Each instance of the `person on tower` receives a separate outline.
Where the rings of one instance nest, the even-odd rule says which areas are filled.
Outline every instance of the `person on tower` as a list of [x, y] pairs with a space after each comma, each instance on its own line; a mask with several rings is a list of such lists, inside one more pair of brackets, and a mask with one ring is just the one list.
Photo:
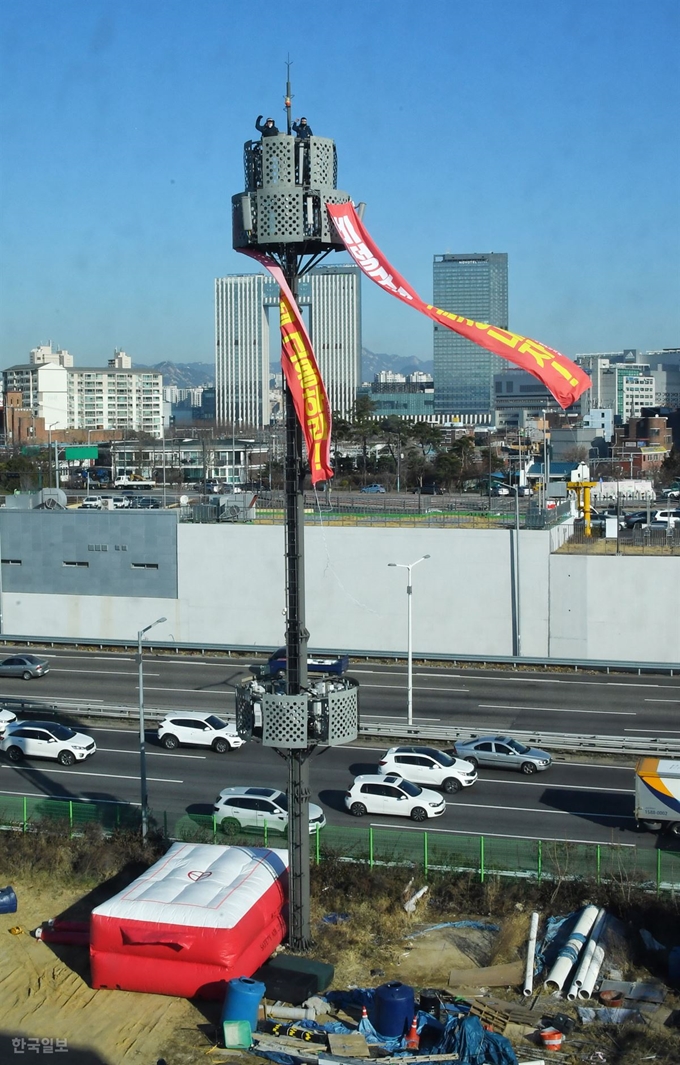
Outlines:
[[293, 131], [296, 133], [298, 139], [305, 140], [314, 135], [311, 128], [307, 123], [307, 119], [303, 117], [299, 120], [295, 120], [292, 126]]
[[274, 122], [273, 118], [269, 117], [264, 124], [262, 121], [263, 116], [259, 115], [255, 123], [257, 131], [261, 133], [262, 137], [274, 136], [279, 134], [279, 131]]

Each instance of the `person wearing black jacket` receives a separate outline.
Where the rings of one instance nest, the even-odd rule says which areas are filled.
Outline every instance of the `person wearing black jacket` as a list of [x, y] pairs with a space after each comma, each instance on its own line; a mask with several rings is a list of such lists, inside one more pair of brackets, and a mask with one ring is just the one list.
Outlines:
[[299, 139], [305, 140], [314, 135], [313, 132], [308, 124], [306, 118], [302, 117], [299, 121], [297, 120], [293, 123], [292, 128]]
[[267, 118], [266, 123], [263, 124], [262, 120], [263, 116], [259, 115], [255, 123], [257, 131], [261, 133], [262, 137], [274, 136], [279, 134], [279, 131], [271, 117]]

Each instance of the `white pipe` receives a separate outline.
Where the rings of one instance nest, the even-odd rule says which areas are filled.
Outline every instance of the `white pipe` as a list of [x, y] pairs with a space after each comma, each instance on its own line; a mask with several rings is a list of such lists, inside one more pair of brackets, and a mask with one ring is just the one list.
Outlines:
[[579, 998], [585, 1000], [591, 998], [595, 983], [597, 979], [604, 960], [605, 952], [603, 947], [598, 944], [595, 949], [590, 965], [578, 993]]
[[564, 984], [582, 949], [598, 915], [598, 907], [589, 904], [583, 910], [567, 942], [560, 952], [544, 984], [546, 991], [561, 991]]
[[580, 957], [580, 961], [567, 995], [568, 1001], [574, 1001], [578, 996], [578, 992], [588, 971], [591, 962], [600, 936], [604, 928], [607, 915], [605, 909], [600, 909], [589, 939]]
[[275, 1004], [266, 1006], [266, 1016], [277, 1019], [300, 1020], [316, 1020], [316, 1009], [309, 1007], [295, 1007]]
[[533, 989], [533, 981], [535, 954], [539, 917], [538, 912], [532, 913], [527, 950], [523, 995], [527, 997], [531, 996]]

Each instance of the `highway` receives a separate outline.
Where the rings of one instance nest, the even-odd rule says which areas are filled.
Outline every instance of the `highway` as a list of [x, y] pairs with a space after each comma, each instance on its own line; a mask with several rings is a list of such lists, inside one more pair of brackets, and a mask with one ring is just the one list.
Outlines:
[[[680, 677], [415, 667], [414, 674], [414, 723], [467, 725], [471, 731], [511, 732], [516, 729], [603, 735], [680, 735]], [[482, 769], [476, 785], [447, 799], [446, 815], [426, 825], [431, 830], [467, 834], [655, 846], [655, 836], [637, 832], [633, 818], [633, 759], [558, 755], [550, 771], [528, 778], [510, 772]], [[152, 724], [147, 730], [147, 773], [151, 808], [158, 818], [166, 811], [170, 824], [185, 814], [209, 814], [219, 789], [234, 783], [286, 786], [286, 763], [274, 752], [255, 742], [227, 755], [185, 747], [170, 753], [158, 746]], [[95, 737], [99, 749], [94, 757], [69, 769], [38, 760], [15, 767], [0, 759], [0, 794], [139, 801], [139, 752], [135, 723], [88, 720], [85, 729]], [[0, 679], [0, 699], [20, 698], [137, 707], [137, 666], [133, 654], [63, 650], [48, 651], [50, 674], [38, 681]], [[247, 661], [224, 657], [147, 654], [143, 666], [146, 710], [178, 708], [234, 713], [234, 683], [247, 673]], [[318, 749], [310, 760], [313, 799], [322, 803], [330, 824], [366, 825], [349, 817], [343, 806], [344, 792], [355, 774], [371, 771], [388, 745], [362, 741], [345, 747]], [[359, 680], [362, 722], [405, 723], [406, 673], [402, 666], [355, 663], [350, 672]], [[387, 817], [384, 822], [395, 828], [401, 820]]]

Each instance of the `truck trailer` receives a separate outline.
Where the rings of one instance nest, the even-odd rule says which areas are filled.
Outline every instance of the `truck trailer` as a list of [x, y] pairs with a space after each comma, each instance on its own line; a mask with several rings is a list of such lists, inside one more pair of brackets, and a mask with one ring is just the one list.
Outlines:
[[653, 831], [666, 831], [680, 837], [680, 760], [666, 759], [654, 757], [646, 757], [639, 760], [636, 768], [635, 787], [635, 819], [640, 826]]

